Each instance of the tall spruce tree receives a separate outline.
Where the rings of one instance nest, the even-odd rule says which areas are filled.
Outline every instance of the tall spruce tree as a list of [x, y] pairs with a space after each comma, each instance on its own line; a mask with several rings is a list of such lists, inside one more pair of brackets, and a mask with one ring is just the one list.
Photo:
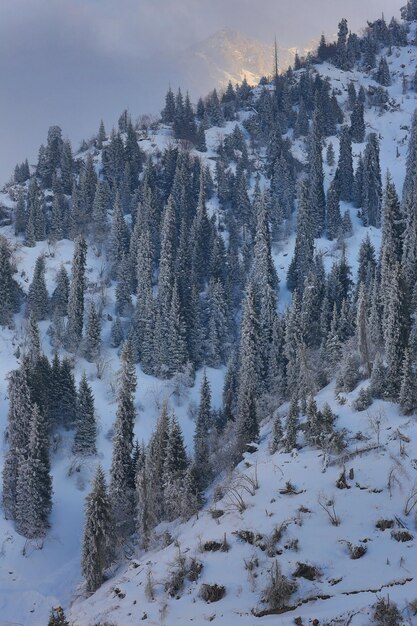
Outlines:
[[346, 126], [342, 126], [340, 133], [340, 146], [339, 157], [336, 176], [340, 197], [341, 200], [349, 202], [352, 200], [354, 176], [353, 174], [352, 153], [352, 147], [351, 134], [350, 129]]
[[8, 389], [9, 400], [8, 419], [8, 441], [9, 447], [4, 459], [3, 474], [3, 491], [2, 495], [3, 507], [6, 517], [14, 519], [16, 514], [17, 483], [20, 466], [20, 461], [27, 456], [29, 433], [33, 410], [27, 378], [27, 371], [24, 367], [18, 370], [12, 371], [9, 376]]
[[408, 344], [409, 322], [409, 315], [407, 298], [405, 286], [401, 268], [398, 262], [394, 262], [391, 268], [388, 291], [385, 296], [386, 300], [385, 313], [383, 327], [384, 340], [388, 375], [387, 379], [388, 383], [386, 390], [387, 396], [392, 398], [397, 399], [400, 391], [402, 366], [404, 357], [404, 352]]
[[90, 494], [86, 497], [85, 516], [85, 521], [82, 550], [82, 571], [86, 584], [86, 591], [90, 594], [95, 592], [102, 585], [104, 572], [111, 563], [113, 552], [114, 541], [113, 526], [111, 514], [111, 508], [106, 485], [104, 473], [99, 464], [96, 472]]
[[200, 402], [197, 415], [195, 432], [194, 437], [194, 462], [200, 488], [202, 490], [208, 485], [212, 476], [212, 470], [210, 462], [210, 457], [209, 436], [213, 426], [213, 416], [211, 406], [211, 388], [205, 372], [204, 373], [200, 390]]
[[259, 318], [253, 284], [250, 280], [246, 290], [241, 327], [240, 350], [239, 384], [237, 404], [236, 431], [236, 453], [238, 454], [244, 451], [248, 443], [257, 439], [259, 432], [259, 427], [256, 408], [256, 401], [259, 395], [261, 387], [261, 364], [259, 350], [260, 333]]
[[314, 223], [309, 202], [309, 187], [307, 181], [303, 181], [300, 186], [299, 195], [299, 202], [297, 224], [297, 230], [294, 254], [289, 267], [287, 275], [287, 287], [292, 290], [297, 289], [301, 294], [303, 290], [305, 278], [313, 263], [314, 249]]
[[74, 252], [68, 306], [67, 343], [71, 349], [76, 350], [81, 340], [84, 320], [84, 300], [86, 284], [85, 274], [86, 268], [87, 245], [84, 238], [81, 235], [77, 240], [75, 245]]
[[113, 450], [110, 474], [110, 497], [115, 521], [119, 538], [126, 537], [133, 529], [134, 483], [134, 476], [132, 456], [133, 448], [133, 435], [135, 416], [136, 415], [134, 397], [137, 383], [131, 343], [127, 340], [123, 347], [121, 355], [121, 367], [119, 375], [119, 385], [117, 397], [117, 409], [113, 440]]
[[100, 355], [101, 341], [101, 319], [93, 301], [91, 301], [89, 308], [87, 319], [84, 346], [84, 354], [86, 359], [91, 362], [95, 360]]
[[48, 521], [52, 506], [52, 482], [50, 474], [49, 455], [49, 442], [45, 418], [35, 403], [32, 410], [26, 456], [20, 456], [16, 488], [16, 505], [15, 514], [16, 528], [18, 532], [29, 539], [44, 536], [49, 526]]
[[323, 234], [325, 223], [325, 214], [326, 210], [325, 203], [325, 198], [323, 182], [324, 177], [323, 172], [322, 143], [322, 136], [320, 126], [320, 114], [317, 108], [313, 116], [312, 130], [309, 139], [309, 181], [308, 185], [309, 195], [309, 209], [311, 214], [313, 225], [313, 232], [314, 236], [319, 237]]
[[75, 426], [76, 430], [74, 439], [73, 450], [74, 454], [82, 456], [94, 455], [97, 453], [96, 444], [97, 431], [94, 407], [94, 397], [90, 386], [87, 381], [86, 374], [84, 373], [80, 382], [77, 395], [76, 416]]
[[379, 155], [379, 145], [377, 137], [375, 133], [371, 133], [368, 137], [367, 143], [364, 154], [363, 165], [363, 190], [362, 203], [364, 224], [367, 226], [379, 227], [381, 222], [381, 211], [382, 189]]
[[0, 302], [0, 326], [4, 326], [10, 324], [12, 320], [13, 314], [16, 310], [20, 299], [20, 291], [18, 285], [13, 277], [14, 271], [12, 260], [12, 256], [9, 244], [5, 237], [0, 236], [0, 291], [1, 295]]
[[401, 384], [399, 398], [399, 402], [403, 415], [411, 415], [417, 408], [417, 388], [415, 380], [415, 373], [411, 354], [409, 349], [407, 348], [404, 353], [402, 369]]

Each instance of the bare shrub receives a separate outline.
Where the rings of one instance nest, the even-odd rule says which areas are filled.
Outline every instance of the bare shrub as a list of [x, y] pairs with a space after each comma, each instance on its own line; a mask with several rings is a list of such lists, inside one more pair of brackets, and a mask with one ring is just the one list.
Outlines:
[[374, 622], [377, 626], [400, 626], [401, 622], [401, 615], [399, 610], [396, 604], [390, 601], [389, 596], [387, 599], [383, 598], [379, 598], [375, 606], [374, 612], [373, 616]]
[[409, 531], [405, 530], [399, 530], [395, 531], [392, 531], [391, 534], [392, 538], [399, 542], [407, 542], [413, 540], [413, 536]]
[[169, 576], [165, 584], [165, 589], [171, 597], [177, 596], [183, 587], [187, 572], [186, 563], [186, 558], [181, 552], [180, 548], [178, 548], [178, 553], [176, 557], [170, 565], [170, 569]]
[[393, 528], [395, 523], [394, 520], [382, 519], [381, 519], [376, 522], [376, 528], [382, 531], [384, 531], [387, 529], [391, 529]]
[[317, 567], [301, 562], [297, 562], [297, 568], [293, 574], [294, 577], [301, 577], [311, 581], [313, 581], [319, 578], [321, 574], [319, 569]]
[[229, 551], [230, 547], [227, 541], [226, 534], [225, 532], [223, 539], [221, 542], [213, 540], [207, 541], [203, 544], [202, 549], [205, 552], [214, 552], [218, 551], [227, 552]]
[[337, 515], [335, 509], [335, 502], [334, 498], [328, 498], [324, 495], [320, 495], [318, 499], [318, 503], [321, 507], [327, 514], [329, 518], [332, 525], [337, 526], [341, 525], [340, 519]]
[[191, 582], [196, 582], [200, 576], [201, 572], [203, 568], [203, 564], [196, 559], [197, 558], [192, 558], [187, 566], [187, 579]]
[[216, 602], [222, 599], [226, 595], [226, 590], [224, 586], [215, 584], [202, 584], [200, 590], [200, 596], [205, 602], [209, 603]]
[[240, 540], [253, 546], [258, 544], [263, 538], [263, 536], [250, 530], [239, 530], [237, 531], [233, 531], [232, 534], [238, 537]]
[[350, 557], [352, 560], [356, 560], [360, 558], [366, 554], [367, 550], [367, 546], [362, 544], [358, 544], [356, 545], [351, 543], [351, 542], [343, 540], [340, 540], [340, 544], [341, 543], [345, 544], [348, 550]]
[[145, 596], [148, 601], [154, 601], [155, 599], [155, 586], [151, 570], [149, 569], [147, 572], [147, 578], [145, 588]]
[[109, 370], [112, 359], [108, 358], [103, 355], [98, 355], [100, 356], [97, 356], [94, 362], [96, 367], [96, 374], [98, 379], [101, 380], [104, 378]]
[[269, 573], [270, 579], [269, 583], [262, 595], [262, 601], [266, 603], [272, 609], [279, 609], [284, 607], [297, 588], [297, 584], [283, 575], [278, 561], [275, 561]]
[[414, 484], [408, 495], [404, 508], [404, 513], [407, 517], [408, 516], [417, 504], [417, 483], [414, 483]]
[[343, 469], [337, 481], [336, 482], [336, 487], [339, 489], [350, 489], [350, 487], [347, 482], [346, 473], [346, 469], [343, 465]]
[[369, 426], [374, 433], [376, 437], [378, 447], [380, 445], [380, 441], [381, 425], [383, 421], [384, 416], [382, 411], [378, 411], [374, 412], [368, 411], [367, 414]]

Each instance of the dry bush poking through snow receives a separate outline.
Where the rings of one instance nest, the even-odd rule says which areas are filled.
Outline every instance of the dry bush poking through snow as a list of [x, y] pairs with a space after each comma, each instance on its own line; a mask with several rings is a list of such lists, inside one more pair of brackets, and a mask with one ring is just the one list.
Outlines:
[[283, 575], [278, 561], [275, 561], [270, 571], [270, 581], [263, 593], [262, 597], [262, 601], [268, 604], [269, 608], [274, 609], [279, 609], [284, 607], [292, 595], [297, 589], [297, 584]]
[[216, 602], [222, 599], [226, 595], [226, 590], [224, 586], [215, 584], [212, 585], [208, 584], [202, 584], [200, 590], [200, 596], [205, 602], [209, 603]]
[[321, 494], [318, 499], [318, 503], [323, 509], [327, 514], [330, 520], [332, 525], [337, 526], [341, 525], [340, 519], [337, 515], [335, 509], [335, 502], [334, 498], [327, 498], [325, 495]]
[[399, 626], [402, 622], [401, 615], [399, 610], [396, 604], [390, 601], [389, 596], [387, 599], [383, 598], [379, 598], [376, 604], [373, 616], [374, 622], [377, 626]]

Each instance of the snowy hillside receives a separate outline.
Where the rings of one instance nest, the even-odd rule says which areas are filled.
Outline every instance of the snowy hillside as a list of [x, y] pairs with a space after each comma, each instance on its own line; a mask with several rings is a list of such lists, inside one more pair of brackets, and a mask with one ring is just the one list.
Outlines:
[[[416, 600], [415, 529], [413, 513], [406, 517], [404, 509], [410, 494], [415, 493], [408, 506], [415, 502], [417, 459], [415, 420], [399, 417], [394, 405], [376, 402], [367, 412], [356, 413], [351, 407], [358, 390], [346, 396], [346, 404], [340, 407], [334, 401], [334, 385], [320, 392], [317, 400], [319, 408], [328, 400], [338, 414], [338, 428], [345, 428], [351, 433], [348, 450], [330, 461], [323, 453], [307, 449], [295, 454], [270, 453], [268, 449], [271, 433], [267, 425], [262, 431], [258, 452], [247, 456], [234, 473], [217, 484], [206, 508], [186, 524], [161, 527], [161, 535], [168, 530], [171, 537], [169, 546], [134, 558], [90, 599], [74, 606], [70, 616], [79, 624], [108, 623], [134, 625], [141, 619], [150, 624], [205, 623], [238, 624], [274, 623], [274, 618], [260, 617], [268, 612], [268, 606], [262, 602], [262, 594], [269, 584], [269, 573], [277, 557], [285, 575], [297, 582], [298, 588], [280, 615], [279, 624], [293, 624], [296, 617], [306, 625], [316, 618], [321, 623], [348, 623], [349, 617], [356, 626], [370, 624], [371, 607], [377, 595], [388, 596], [401, 605]], [[180, 567], [179, 558], [184, 558], [187, 568], [192, 558], [203, 566], [197, 581], [190, 581], [184, 572], [184, 584], [172, 595], [164, 590]], [[225, 586], [225, 598], [218, 603], [208, 604], [198, 595], [203, 584]], [[346, 488], [338, 489], [336, 484], [342, 473], [346, 473]], [[350, 550], [356, 549], [364, 555], [351, 557]], [[412, 622], [412, 610], [403, 615]], [[337, 517], [337, 524], [331, 523], [332, 516]]]
[[[264, 93], [274, 94], [274, 84], [254, 88], [248, 96], [245, 83], [229, 108], [231, 102], [211, 94], [197, 114], [191, 141], [169, 118], [168, 99], [163, 122], [134, 129], [134, 150], [142, 168], [127, 194], [128, 167], [114, 184], [109, 174], [116, 134], [83, 145], [75, 157], [70, 180], [76, 184], [63, 193], [44, 183], [43, 206], [53, 230], [59, 192], [74, 224], [76, 197], [89, 163], [98, 179], [111, 181], [113, 206], [104, 238], [98, 227], [97, 211], [86, 229], [88, 245], [84, 288], [86, 319], [92, 301], [100, 314], [100, 356], [86, 359], [84, 339], [75, 350], [58, 337], [60, 328], [52, 313], [38, 319], [41, 349], [51, 363], [55, 355], [69, 357], [77, 389], [84, 372], [94, 395], [97, 432], [97, 455], [74, 455], [74, 425], [58, 426], [51, 434], [49, 451], [53, 490], [49, 529], [38, 537], [26, 538], [17, 532], [15, 523], [3, 510], [0, 520], [0, 625], [46, 626], [52, 607], [63, 606], [70, 625], [203, 624], [340, 624], [363, 626], [372, 622], [376, 601], [389, 598], [398, 605], [404, 624], [417, 624], [417, 526], [417, 422], [414, 389], [411, 410], [405, 410], [403, 398], [371, 398], [369, 374], [363, 361], [352, 391], [340, 386], [341, 371], [358, 344], [356, 284], [336, 314], [329, 308], [325, 339], [307, 347], [308, 357], [298, 354], [298, 395], [284, 388], [279, 373], [270, 388], [264, 389], [258, 405], [259, 439], [248, 437], [249, 449], [234, 469], [228, 456], [240, 422], [239, 409], [226, 418], [225, 386], [236, 351], [244, 363], [242, 344], [250, 288], [243, 294], [245, 281], [252, 282], [260, 241], [263, 190], [271, 189], [270, 214], [277, 177], [270, 170], [271, 140], [262, 136]], [[131, 285], [125, 309], [120, 306], [126, 256], [113, 254], [117, 210], [131, 243], [152, 212], [154, 183], [161, 195], [154, 250], [150, 252], [150, 300], [156, 303], [166, 285], [161, 282], [169, 209], [176, 215], [176, 262], [170, 290], [196, 279], [191, 270], [180, 275], [184, 239], [192, 246], [203, 231], [201, 247], [210, 241], [210, 255], [197, 264], [198, 248], [186, 249], [203, 278], [199, 294], [202, 346], [191, 369], [186, 358], [177, 370], [159, 357], [158, 339], [151, 345], [160, 370], [147, 366], [143, 344], [134, 368], [136, 376], [134, 439], [148, 444], [164, 405], [178, 417], [188, 457], [194, 454], [202, 385], [206, 374], [211, 390], [212, 430], [208, 431], [207, 463], [214, 481], [206, 486], [204, 505], [188, 519], [159, 520], [146, 547], [137, 528], [119, 546], [101, 587], [91, 595], [85, 593], [81, 568], [85, 502], [99, 461], [107, 478], [111, 473], [116, 417], [119, 408], [118, 375], [121, 365], [121, 340], [114, 346], [115, 320], [121, 319], [122, 336], [135, 340], [131, 327], [144, 321], [135, 315], [142, 302]], [[321, 138], [324, 188], [328, 208], [340, 153], [341, 126], [351, 123], [351, 90], [366, 92], [364, 142], [353, 142], [352, 166], [355, 172], [374, 132], [378, 142], [383, 187], [388, 170], [400, 197], [405, 177], [413, 117], [417, 104], [415, 23], [409, 24], [407, 45], [379, 46], [374, 65], [386, 58], [390, 78], [384, 103], [371, 100], [381, 83], [358, 62], [347, 71], [327, 61], [299, 68], [287, 80], [293, 91], [286, 125], [278, 113], [286, 143], [282, 153], [293, 160], [291, 174], [301, 179], [311, 175], [311, 144], [300, 129], [300, 86], [307, 72], [335, 97], [340, 111], [334, 132]], [[30, 210], [21, 231], [16, 225], [20, 190], [30, 206], [31, 184], [24, 175], [0, 194], [3, 223], [0, 233], [9, 242], [16, 270], [14, 277], [23, 293], [20, 308], [0, 330], [0, 431], [6, 433], [9, 406], [8, 383], [10, 371], [24, 366], [24, 355], [34, 347], [25, 303], [35, 297], [29, 292], [38, 258], [43, 254], [47, 294], [52, 297], [62, 265], [71, 274], [76, 237], [50, 235], [30, 240]], [[359, 254], [367, 235], [378, 260], [384, 231], [366, 218], [363, 206], [340, 198], [338, 235], [332, 238], [324, 228], [314, 239], [315, 253], [322, 259], [327, 281], [343, 258], [348, 261], [354, 283], [361, 268]], [[288, 380], [291, 342], [290, 325], [296, 310], [286, 279], [299, 242], [295, 211], [272, 222], [272, 260], [278, 277], [279, 355], [285, 353]], [[243, 75], [259, 79], [270, 63], [269, 50], [261, 52], [245, 45], [246, 65], [239, 53], [236, 66], [245, 67]], [[228, 334], [215, 327], [213, 283], [216, 270], [226, 293]], [[251, 225], [232, 215], [234, 199], [226, 196], [244, 180], [248, 207], [258, 212]], [[244, 47], [238, 36], [227, 33], [208, 43], [221, 57], [214, 71], [236, 80], [235, 67], [222, 67], [223, 47]], [[341, 318], [354, 330], [340, 341], [340, 362], [330, 363], [329, 336]], [[197, 208], [187, 208], [179, 176], [170, 175], [180, 161], [193, 182], [184, 184]], [[381, 347], [372, 345], [373, 377], [381, 354], [389, 368], [389, 340]], [[291, 446], [289, 416], [294, 400], [301, 405]], [[149, 315], [155, 336], [162, 316], [155, 304]], [[171, 316], [159, 338], [161, 344], [177, 329]], [[129, 145], [131, 127], [119, 123], [122, 148]], [[403, 357], [413, 348], [415, 291], [412, 300], [410, 340]], [[0, 470], [11, 444], [7, 436], [1, 437]], [[170, 165], [173, 148], [184, 148], [187, 156]], [[222, 158], [227, 161], [225, 191], [220, 182]], [[271, 580], [281, 589], [279, 603], [272, 597]], [[216, 265], [217, 257], [225, 258], [226, 279]], [[316, 124], [312, 106], [306, 123], [310, 130]], [[369, 294], [382, 267], [375, 268]], [[212, 335], [228, 338], [218, 347]], [[207, 231], [197, 229], [202, 214]], [[177, 222], [180, 210], [191, 214]], [[326, 444], [319, 438], [328, 427]], [[236, 204], [245, 211], [245, 197]], [[232, 248], [238, 238], [236, 258]]]

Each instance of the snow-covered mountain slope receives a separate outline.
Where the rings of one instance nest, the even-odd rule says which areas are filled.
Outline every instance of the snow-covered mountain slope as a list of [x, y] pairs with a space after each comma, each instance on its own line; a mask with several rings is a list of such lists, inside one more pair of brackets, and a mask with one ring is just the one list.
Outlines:
[[[404, 609], [403, 617], [413, 624], [412, 611], [404, 607], [417, 597], [417, 556], [414, 511], [406, 516], [404, 509], [417, 481], [417, 426], [414, 418], [400, 417], [397, 406], [379, 400], [363, 413], [352, 408], [361, 387], [346, 396], [344, 405], [335, 402], [333, 383], [318, 395], [319, 408], [328, 401], [338, 416], [336, 427], [348, 431], [348, 447], [343, 455], [330, 458], [305, 445], [298, 453], [269, 453], [271, 423], [264, 424], [259, 449], [244, 460], [231, 476], [222, 477], [211, 489], [204, 510], [184, 524], [171, 524], [158, 528], [161, 539], [149, 552], [135, 554], [128, 563], [114, 566], [114, 576], [88, 600], [78, 596], [84, 500], [96, 460], [74, 468], [69, 433], [61, 433], [62, 443], [52, 455], [54, 502], [50, 531], [44, 541], [28, 541], [16, 534], [10, 521], [0, 519], [0, 624], [18, 623], [36, 626], [46, 624], [51, 605], [71, 606], [70, 619], [78, 626], [109, 623], [124, 626], [141, 622], [153, 624], [217, 623], [221, 624], [292, 623], [297, 616], [306, 624], [312, 619], [356, 626], [369, 623], [370, 608], [378, 595], [388, 595]], [[416, 68], [417, 49], [413, 46], [395, 49], [388, 61], [393, 79], [388, 110], [365, 109], [366, 130], [376, 132], [380, 139], [382, 172], [389, 170], [399, 189], [403, 181], [411, 117], [417, 103], [414, 91], [402, 96], [402, 72], [411, 79]], [[136, 436], [147, 441], [164, 399], [178, 415], [190, 453], [194, 428], [192, 416], [203, 373], [198, 371], [195, 384], [186, 397], [176, 398], [172, 384], [146, 375], [138, 368]], [[109, 362], [100, 380], [94, 365], [79, 357], [75, 368], [77, 383], [85, 370], [94, 392], [99, 423], [98, 456], [106, 471], [111, 459], [110, 433], [115, 417], [114, 375], [119, 366], [117, 351], [106, 347], [105, 358]], [[9, 226], [0, 230], [16, 247], [19, 282], [27, 292], [37, 255], [45, 251], [49, 292], [61, 263], [70, 266], [74, 243], [64, 240], [52, 247], [40, 242], [33, 248], [22, 247]], [[288, 611], [277, 617], [261, 616], [268, 606], [261, 600], [277, 555], [285, 575], [291, 578], [301, 563], [317, 569], [303, 569], [315, 579], [297, 578], [298, 588], [288, 602]], [[24, 342], [25, 320], [16, 315], [15, 329], [0, 331], [0, 427], [3, 432], [7, 414], [7, 373], [17, 366], [16, 346]], [[352, 80], [358, 86], [376, 85], [371, 77], [359, 71], [343, 72], [325, 63], [315, 68], [323, 77], [328, 76], [346, 113], [347, 84]], [[359, 245], [367, 232], [377, 248], [381, 231], [363, 227], [351, 205], [345, 205], [351, 214], [354, 234], [346, 239], [346, 253], [355, 275]], [[280, 306], [283, 310], [291, 298], [284, 281], [295, 243], [293, 235], [277, 245], [273, 255], [280, 279]], [[197, 581], [185, 580], [183, 588], [171, 597], [164, 587], [183, 556], [187, 566], [194, 557], [203, 566]], [[232, 131], [236, 122], [228, 122], [225, 127], [206, 130], [207, 153], [198, 155], [213, 168], [219, 138]], [[88, 294], [100, 287], [102, 260], [90, 249], [87, 263]], [[148, 153], [161, 149], [173, 139], [162, 126], [140, 145]], [[225, 598], [209, 605], [199, 596], [202, 583], [225, 586]], [[208, 369], [215, 409], [220, 406], [224, 370]], [[323, 251], [327, 270], [339, 253], [338, 245], [323, 238], [315, 243]], [[40, 322], [44, 351], [52, 356], [46, 322]], [[350, 559], [348, 542], [367, 549], [359, 559]], [[297, 140], [293, 150], [301, 160], [305, 159], [305, 142]], [[107, 289], [105, 313], [112, 311], [115, 289]], [[340, 490], [335, 485], [345, 465], [348, 488]], [[108, 345], [110, 321], [103, 325], [103, 342]], [[393, 526], [385, 530], [376, 527], [378, 520], [388, 520]], [[334, 174], [334, 168], [325, 167], [326, 188]], [[339, 525], [331, 524], [332, 500]], [[211, 541], [222, 543], [217, 551], [207, 550]], [[0, 203], [11, 206], [10, 197], [3, 195]], [[209, 211], [216, 212], [216, 198], [209, 203]], [[1, 441], [0, 466], [7, 444]], [[355, 158], [365, 147], [355, 143]], [[327, 138], [334, 144], [337, 158], [338, 138]], [[286, 405], [278, 409], [285, 416]], [[242, 111], [239, 122], [248, 115]]]
[[[416, 419], [400, 417], [394, 405], [376, 401], [367, 412], [355, 412], [351, 405], [359, 390], [345, 396], [346, 403], [339, 407], [334, 400], [334, 386], [330, 385], [318, 395], [318, 407], [329, 401], [338, 415], [337, 428], [345, 428], [351, 433], [347, 450], [330, 461], [322, 452], [306, 449], [294, 454], [269, 454], [270, 426], [264, 426], [258, 451], [247, 456], [232, 475], [228, 476], [215, 487], [204, 510], [185, 524], [160, 527], [161, 543], [165, 532], [169, 533], [170, 546], [153, 550], [134, 558], [89, 599], [74, 605], [70, 614], [76, 624], [108, 623], [126, 626], [137, 624], [142, 618], [146, 624], [170, 624], [205, 623], [254, 625], [258, 623], [293, 624], [296, 617], [307, 625], [316, 619], [321, 623], [351, 623], [356, 626], [369, 624], [370, 608], [378, 595], [387, 596], [402, 605], [415, 599], [417, 570], [414, 515], [405, 516], [404, 510], [408, 497], [416, 489], [417, 471]], [[261, 600], [277, 555], [285, 575], [297, 581], [298, 588], [278, 617], [261, 617], [269, 607]], [[179, 566], [179, 557], [184, 557], [187, 569], [191, 558], [203, 565], [198, 580], [190, 582], [184, 574], [184, 586], [171, 596], [165, 590]], [[204, 584], [225, 586], [225, 597], [216, 603], [207, 603], [199, 596]], [[337, 489], [336, 483], [344, 469], [348, 477], [346, 489]], [[349, 550], [357, 547], [365, 553], [359, 558], [351, 558]], [[380, 520], [389, 521], [389, 528], [384, 530], [378, 527]], [[330, 522], [333, 515], [337, 516], [337, 525]]]

